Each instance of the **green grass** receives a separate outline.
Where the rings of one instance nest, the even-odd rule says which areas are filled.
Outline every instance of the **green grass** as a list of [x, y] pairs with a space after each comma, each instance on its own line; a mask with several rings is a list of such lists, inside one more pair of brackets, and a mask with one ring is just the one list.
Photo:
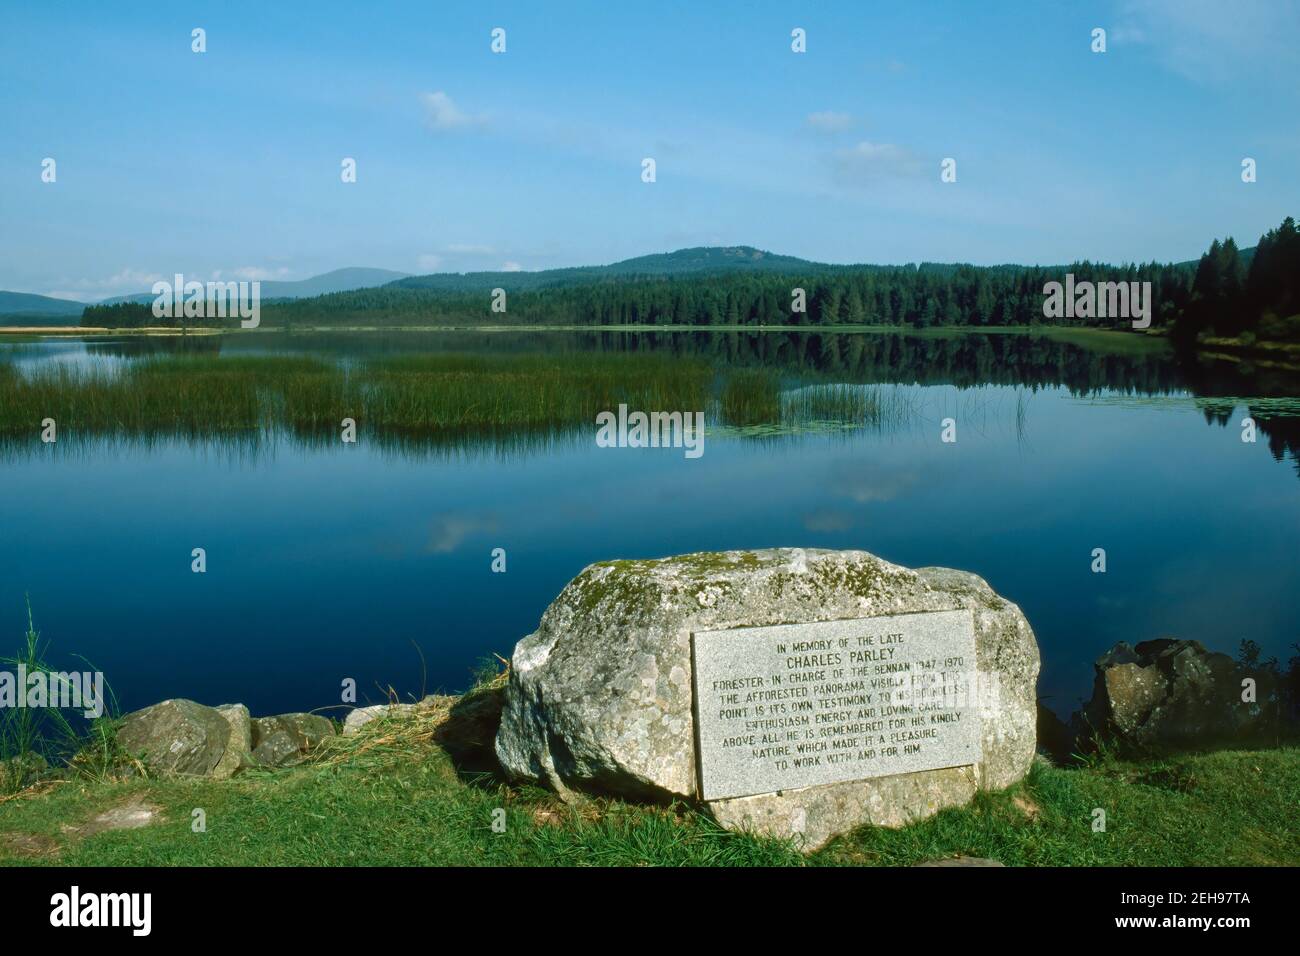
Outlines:
[[[52, 762], [66, 764], [78, 775], [102, 776], [116, 759], [111, 718], [117, 704], [111, 689], [105, 685], [99, 689], [103, 696], [104, 714], [90, 721], [83, 730], [76, 727], [58, 707], [27, 707], [7, 706], [0, 710], [0, 798], [17, 793], [40, 779]], [[43, 642], [35, 626], [31, 606], [27, 604], [27, 626], [21, 646], [13, 656], [0, 656], [0, 669], [10, 674], [40, 675], [47, 682], [48, 694], [61, 696], [72, 691], [68, 670], [56, 670], [47, 663], [48, 642]], [[94, 672], [95, 668], [79, 658], [76, 669]], [[17, 693], [26, 693], [20, 686]]]
[[[489, 774], [458, 771], [430, 725], [415, 719], [374, 723], [358, 737], [340, 738], [313, 763], [286, 771], [253, 773], [224, 782], [169, 780], [96, 781], [82, 776], [45, 784], [0, 802], [0, 863], [48, 865], [902, 865], [959, 854], [996, 858], [1009, 865], [1132, 866], [1231, 865], [1297, 865], [1300, 861], [1300, 831], [1293, 822], [1300, 795], [1300, 751], [1293, 749], [1192, 755], [1155, 762], [1101, 761], [1070, 770], [1037, 764], [1023, 783], [897, 831], [863, 827], [807, 857], [781, 841], [722, 831], [710, 819], [689, 807], [649, 807], [605, 799], [568, 807], [543, 790], [508, 786]], [[160, 809], [161, 820], [145, 828], [78, 835], [76, 829], [106, 810], [141, 800]], [[192, 832], [194, 809], [205, 811], [207, 832]], [[1095, 809], [1106, 810], [1106, 832], [1093, 832]], [[496, 810], [504, 810], [505, 832], [493, 831]]]
[[141, 361], [119, 375], [61, 367], [43, 368], [26, 378], [9, 369], [0, 373], [0, 432], [34, 432], [45, 418], [53, 418], [62, 433], [149, 432], [212, 434], [259, 429], [270, 424], [259, 397], [259, 388], [272, 388], [281, 360], [239, 360], [217, 367], [212, 359], [184, 357]]
[[779, 377], [773, 372], [763, 369], [743, 369], [729, 376], [722, 389], [719, 402], [721, 419], [727, 424], [739, 427], [762, 424], [773, 424], [781, 421], [782, 414], [780, 384]]
[[857, 425], [880, 425], [882, 418], [881, 390], [877, 388], [842, 384], [820, 384], [807, 386], [785, 393], [782, 405], [782, 419], [789, 423], [812, 422], [832, 422]]
[[[1300, 749], [1226, 751], [1169, 758], [1153, 762], [1109, 760], [1090, 767], [1060, 768], [1036, 765], [1024, 783], [1003, 793], [982, 795], [970, 808], [946, 811], [925, 822], [896, 831], [868, 829], [843, 838], [822, 852], [825, 862], [906, 865], [924, 859], [957, 853], [995, 858], [1009, 865], [1046, 866], [1118, 866], [1295, 865], [1300, 861], [1300, 832], [1294, 825], [1295, 808], [1300, 798]], [[1105, 832], [1093, 832], [1094, 813], [1105, 810]]]
[[381, 430], [535, 428], [594, 423], [596, 414], [625, 403], [635, 410], [696, 410], [704, 407], [713, 373], [704, 362], [657, 355], [574, 354], [557, 357], [537, 355], [506, 356], [442, 355], [401, 356], [368, 363], [363, 372], [366, 422]]
[[593, 426], [597, 412], [625, 403], [634, 409], [699, 410], [707, 403], [714, 372], [704, 362], [652, 355], [472, 356], [450, 354], [396, 357], [350, 366], [307, 357], [277, 356], [225, 358], [209, 356], [162, 357], [129, 364], [119, 374], [51, 367], [24, 377], [9, 365], [0, 365], [0, 434], [36, 434], [42, 419], [55, 418], [61, 434], [153, 434], [217, 435], [284, 428], [297, 433], [337, 433], [345, 417], [381, 433], [453, 433], [471, 430], [560, 428], [582, 424]]
[[306, 441], [337, 441], [345, 417], [355, 420], [359, 433], [382, 443], [488, 438], [505, 442], [561, 436], [593, 427], [597, 413], [626, 404], [632, 411], [705, 411], [707, 420], [733, 426], [800, 426], [812, 422], [878, 426], [893, 414], [879, 388], [820, 381], [784, 390], [778, 373], [765, 369], [715, 369], [702, 360], [671, 355], [575, 352], [556, 355], [438, 353], [395, 356], [350, 363], [303, 356], [157, 356], [126, 364], [115, 372], [52, 366], [23, 376], [12, 365], [0, 364], [0, 441], [34, 443], [44, 419], [56, 420], [59, 440], [72, 437], [155, 439], [176, 436], [207, 440], [249, 441], [281, 430]]

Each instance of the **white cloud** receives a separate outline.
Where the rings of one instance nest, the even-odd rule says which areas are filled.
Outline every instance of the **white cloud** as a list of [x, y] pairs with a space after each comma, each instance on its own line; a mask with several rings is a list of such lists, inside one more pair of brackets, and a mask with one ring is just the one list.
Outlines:
[[103, 282], [103, 285], [111, 287], [121, 287], [133, 285], [150, 285], [163, 277], [159, 274], [142, 270], [134, 270], [129, 268], [121, 271]]
[[426, 125], [435, 130], [445, 132], [482, 126], [486, 121], [486, 117], [468, 114], [462, 111], [444, 91], [421, 93], [421, 98], [424, 108]]
[[77, 292], [66, 290], [49, 290], [35, 294], [44, 295], [51, 298], [69, 300], [79, 302], [86, 302], [88, 297], [85, 292]]
[[150, 293], [154, 283], [161, 281], [173, 282], [176, 271], [180, 271], [186, 281], [218, 281], [223, 278], [250, 281], [265, 281], [288, 278], [292, 271], [286, 267], [243, 266], [232, 269], [217, 269], [207, 273], [182, 269], [161, 273], [128, 267], [104, 279], [61, 279], [61, 288], [43, 293], [58, 298], [92, 301], [128, 294]]
[[423, 254], [418, 256], [417, 261], [417, 265], [420, 270], [428, 272], [436, 271], [441, 265], [443, 261], [442, 256], [435, 254]]
[[837, 463], [833, 466], [830, 487], [832, 492], [861, 504], [892, 501], [906, 493], [916, 482], [916, 475], [909, 471], [898, 469], [883, 469], [875, 474], [863, 473], [859, 467], [850, 467], [845, 463]]
[[447, 254], [458, 255], [490, 255], [494, 253], [494, 248], [490, 245], [466, 243], [454, 243], [446, 246], [444, 250]]
[[[245, 266], [229, 270], [229, 274], [235, 278], [248, 281], [266, 281], [285, 278], [291, 273], [287, 267], [272, 268], [251, 266]], [[215, 270], [210, 277], [214, 280], [219, 280], [226, 270]], [[191, 278], [187, 275], [187, 281]]]
[[41, 293], [57, 298], [72, 299], [80, 301], [90, 301], [125, 294], [148, 292], [154, 282], [166, 279], [170, 281], [171, 277], [141, 269], [135, 269], [128, 267], [105, 279], [61, 279], [62, 288]]
[[522, 271], [522, 267], [518, 262], [512, 261], [506, 261], [501, 266], [500, 271], [507, 272], [515, 272]]
[[429, 537], [425, 550], [429, 553], [442, 554], [455, 552], [468, 537], [476, 534], [496, 531], [498, 524], [496, 517], [489, 515], [450, 513], [433, 518]]
[[1300, 64], [1300, 49], [1295, 42], [1300, 33], [1300, 4], [1270, 0], [1235, 0], [1227, 4], [1218, 0], [1127, 0], [1108, 36], [1116, 45], [1135, 44], [1148, 45], [1166, 67], [1199, 83], [1246, 83], [1253, 77], [1292, 77]]
[[855, 124], [853, 117], [847, 113], [832, 111], [821, 111], [809, 114], [806, 120], [806, 125], [811, 128], [820, 132], [833, 133], [845, 131]]
[[1133, 21], [1122, 21], [1109, 29], [1107, 35], [1109, 42], [1113, 44], [1138, 44], [1147, 42], [1146, 32]]
[[863, 141], [852, 147], [835, 151], [831, 157], [833, 169], [836, 179], [846, 185], [863, 185], [883, 180], [910, 177], [917, 174], [921, 167], [920, 161], [910, 150], [892, 143], [875, 143]]
[[853, 516], [847, 512], [827, 509], [814, 511], [803, 516], [802, 523], [805, 530], [816, 533], [823, 533], [840, 532], [848, 530], [854, 525]]

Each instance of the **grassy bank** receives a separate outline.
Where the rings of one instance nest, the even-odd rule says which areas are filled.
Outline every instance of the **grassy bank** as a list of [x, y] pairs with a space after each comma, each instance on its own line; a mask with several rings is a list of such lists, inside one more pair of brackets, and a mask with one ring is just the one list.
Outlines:
[[[721, 831], [708, 818], [689, 808], [655, 808], [602, 799], [568, 807], [543, 790], [509, 786], [467, 758], [445, 731], [453, 720], [447, 707], [429, 714], [372, 723], [357, 736], [337, 739], [297, 769], [247, 774], [225, 782], [64, 778], [45, 781], [0, 802], [0, 865], [905, 865], [958, 854], [995, 858], [1011, 866], [1300, 865], [1300, 832], [1293, 820], [1300, 799], [1300, 750], [1218, 752], [1143, 763], [1109, 759], [1069, 770], [1038, 763], [1020, 785], [899, 830], [863, 828], [806, 857], [783, 842]], [[193, 832], [194, 810], [203, 809], [207, 832]], [[148, 820], [128, 830], [105, 823], [117, 819]], [[1098, 807], [1106, 812], [1105, 833], [1092, 829]], [[504, 832], [493, 831], [493, 815], [504, 809]]]

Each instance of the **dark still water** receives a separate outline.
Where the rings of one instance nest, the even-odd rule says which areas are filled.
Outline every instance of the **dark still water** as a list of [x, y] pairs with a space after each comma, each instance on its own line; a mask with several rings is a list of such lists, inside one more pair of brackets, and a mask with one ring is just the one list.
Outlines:
[[[874, 385], [891, 412], [882, 423], [854, 429], [816, 425], [766, 434], [709, 424], [702, 457], [688, 460], [680, 449], [597, 448], [594, 427], [527, 442], [374, 443], [363, 430], [355, 446], [270, 435], [244, 441], [158, 434], [39, 441], [37, 428], [0, 446], [0, 655], [17, 651], [25, 625], [25, 594], [54, 663], [71, 666], [79, 654], [105, 672], [124, 711], [176, 696], [213, 704], [242, 700], [256, 715], [337, 705], [343, 679], [355, 678], [363, 700], [465, 688], [475, 663], [493, 651], [507, 657], [565, 583], [592, 561], [710, 550], [785, 546], [865, 549], [904, 566], [942, 565], [975, 571], [1024, 609], [1044, 655], [1040, 694], [1064, 715], [1089, 691], [1092, 660], [1114, 643], [1174, 635], [1234, 654], [1244, 638], [1285, 660], [1300, 637], [1299, 383], [1283, 371], [1181, 366], [1167, 353], [1138, 344], [1116, 351], [1018, 335], [907, 336], [687, 333], [280, 336], [267, 333], [206, 340], [194, 346], [211, 354], [308, 353], [346, 362], [392, 351], [477, 350], [566, 353], [605, 349], [703, 356], [718, 367], [763, 366], [776, 371], [791, 390], [810, 380]], [[26, 375], [53, 364], [110, 369], [181, 346], [159, 340], [0, 342], [0, 358]], [[1261, 424], [1257, 443], [1242, 442], [1240, 420], [1251, 413]], [[191, 573], [191, 550], [206, 549], [207, 573]], [[493, 548], [507, 551], [507, 573], [491, 572]], [[956, 420], [957, 442], [940, 441], [944, 418]], [[1107, 573], [1090, 570], [1097, 547], [1106, 551]]]

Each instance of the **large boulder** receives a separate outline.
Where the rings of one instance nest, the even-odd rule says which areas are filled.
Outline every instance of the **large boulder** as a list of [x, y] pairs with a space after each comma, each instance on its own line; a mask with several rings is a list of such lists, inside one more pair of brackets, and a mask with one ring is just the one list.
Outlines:
[[170, 699], [125, 716], [117, 732], [117, 744], [126, 754], [139, 759], [152, 771], [172, 774], [210, 776], [217, 768], [226, 750], [231, 734], [231, 724], [213, 708], [185, 699]]
[[865, 823], [897, 826], [969, 800], [979, 788], [1004, 788], [1024, 777], [1035, 754], [1037, 643], [1022, 613], [975, 575], [943, 568], [905, 569], [863, 552], [777, 549], [684, 555], [660, 560], [620, 560], [590, 565], [564, 589], [543, 615], [538, 630], [520, 641], [515, 649], [495, 751], [510, 777], [543, 783], [567, 797], [580, 790], [649, 800], [698, 799], [690, 635], [698, 631], [859, 618], [898, 613], [970, 609], [974, 620], [976, 663], [981, 678], [999, 685], [1000, 706], [982, 716], [982, 758], [979, 765], [902, 774], [708, 802], [708, 809], [723, 825], [796, 839], [812, 849], [838, 833]]
[[[1219, 743], [1240, 743], [1265, 737], [1274, 729], [1276, 707], [1264, 706], [1277, 692], [1275, 677], [1266, 668], [1244, 669], [1226, 654], [1211, 652], [1197, 641], [1166, 638], [1138, 643], [1135, 648], [1121, 641], [1097, 660], [1093, 696], [1082, 712], [1091, 731], [1151, 750], [1197, 748]], [[1249, 677], [1256, 681], [1255, 701], [1243, 700], [1243, 680]]]

